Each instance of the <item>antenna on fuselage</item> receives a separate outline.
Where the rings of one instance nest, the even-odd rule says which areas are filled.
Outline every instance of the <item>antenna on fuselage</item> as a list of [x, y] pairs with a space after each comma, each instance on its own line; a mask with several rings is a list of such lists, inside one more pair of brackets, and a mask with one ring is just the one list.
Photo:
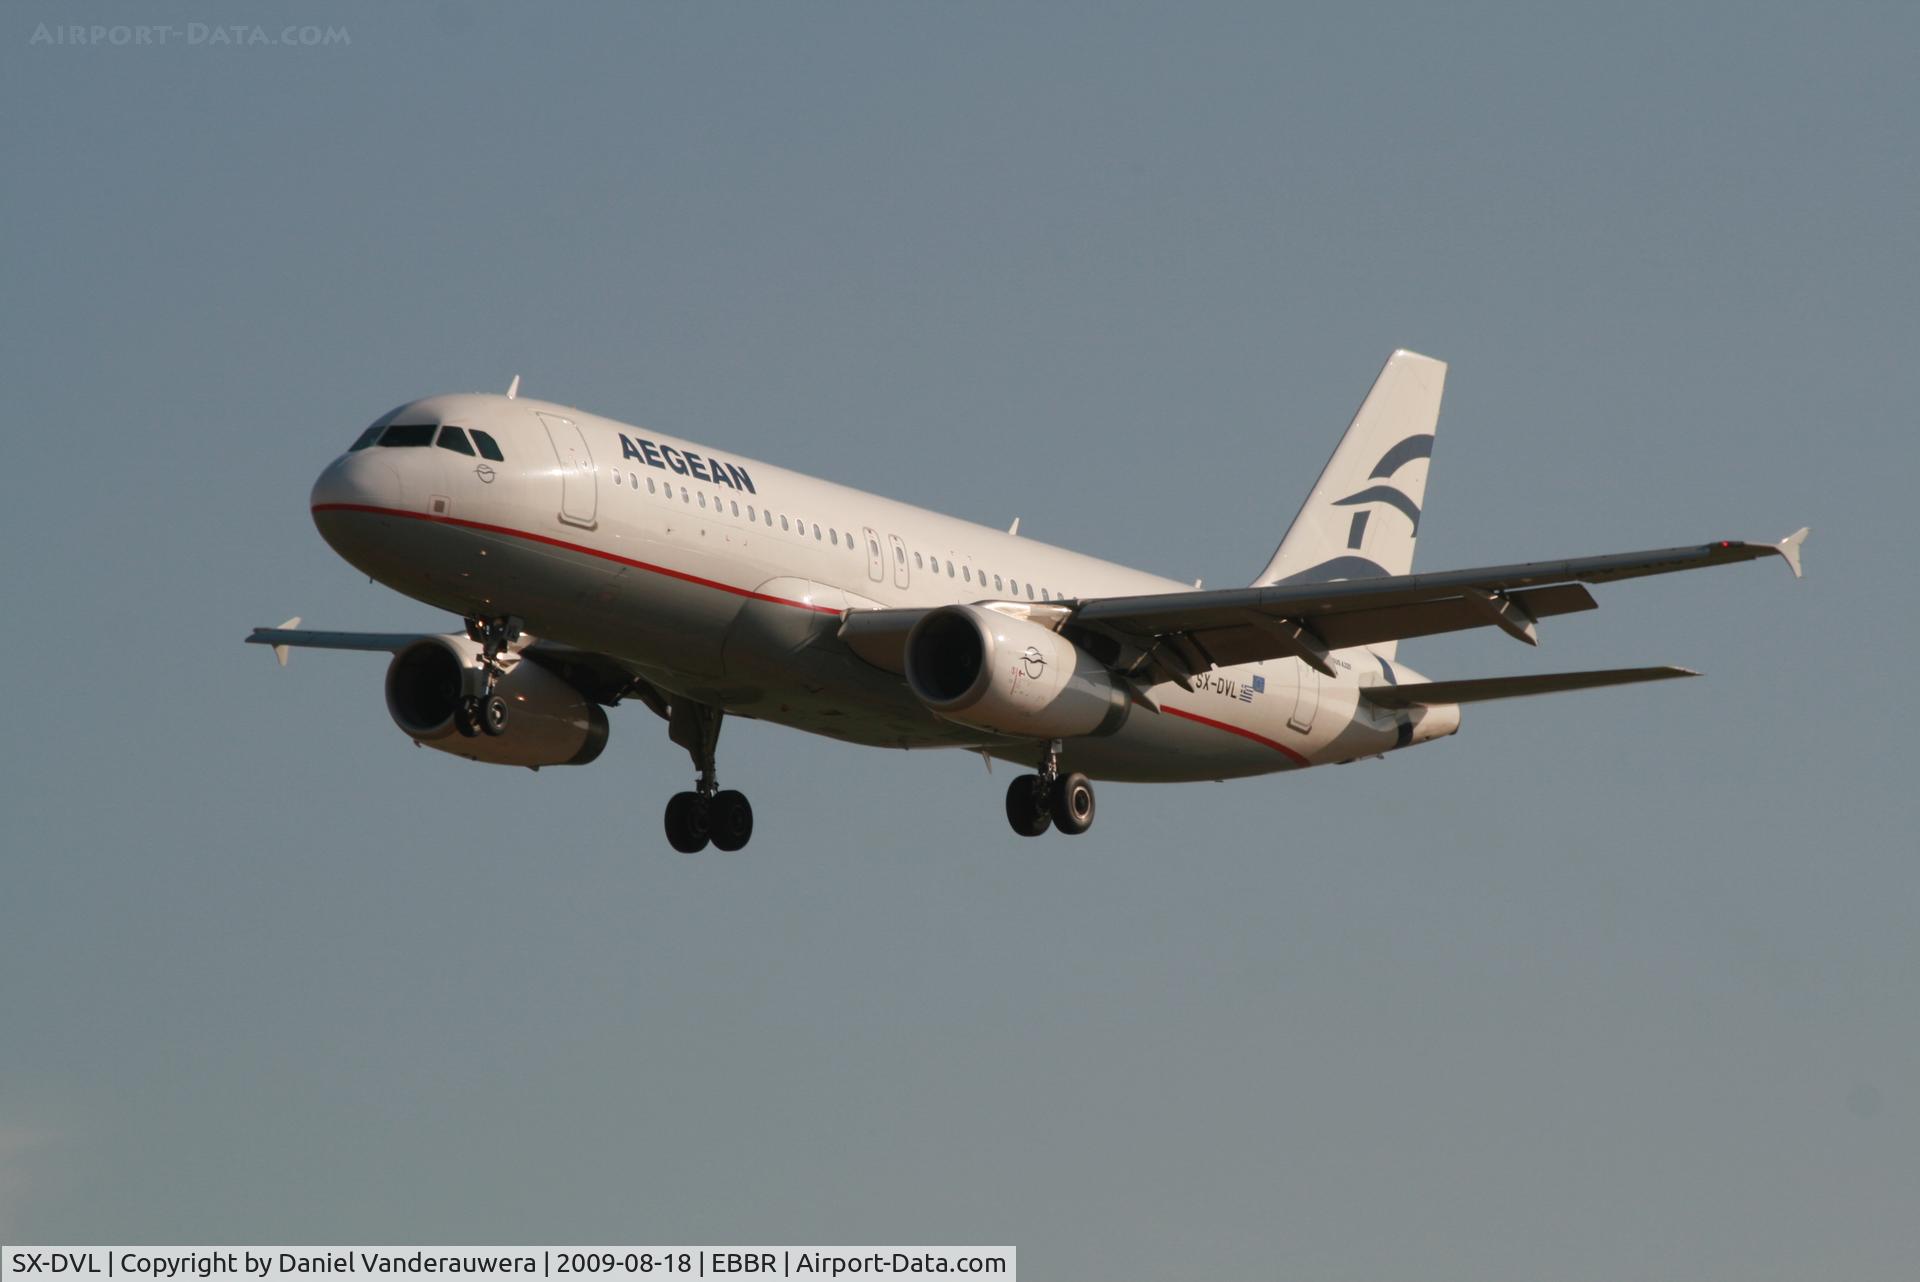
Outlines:
[[520, 377], [517, 373], [512, 379], [506, 394], [507, 400], [516, 399], [520, 383]]
[[1020, 523], [1020, 518], [1016, 517], [1009, 528], [1008, 533], [1017, 537]]

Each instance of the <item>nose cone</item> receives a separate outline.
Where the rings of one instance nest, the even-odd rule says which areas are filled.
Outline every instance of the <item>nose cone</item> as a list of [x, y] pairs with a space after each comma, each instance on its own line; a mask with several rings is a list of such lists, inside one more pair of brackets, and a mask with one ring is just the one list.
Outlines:
[[317, 478], [310, 495], [310, 506], [314, 509], [361, 506], [396, 507], [400, 497], [400, 484], [397, 471], [380, 455], [370, 451], [358, 451], [337, 457]]
[[310, 494], [310, 509], [316, 527], [331, 547], [351, 561], [355, 558], [346, 544], [352, 540], [349, 531], [364, 525], [367, 509], [397, 509], [400, 505], [401, 487], [397, 470], [372, 451], [356, 451], [334, 460], [318, 477]]

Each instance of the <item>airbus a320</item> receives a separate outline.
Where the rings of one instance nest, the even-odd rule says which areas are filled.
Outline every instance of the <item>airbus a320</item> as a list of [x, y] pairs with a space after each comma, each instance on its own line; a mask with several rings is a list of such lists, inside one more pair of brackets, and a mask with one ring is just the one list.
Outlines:
[[1085, 834], [1095, 821], [1095, 781], [1201, 781], [1260, 775], [1379, 756], [1456, 733], [1462, 703], [1696, 675], [1668, 666], [1431, 681], [1398, 661], [1400, 640], [1483, 626], [1534, 644], [1541, 619], [1595, 608], [1589, 585], [1780, 555], [1798, 577], [1804, 528], [1780, 542], [1718, 541], [1650, 551], [1419, 574], [1412, 567], [1447, 366], [1405, 349], [1391, 355], [1272, 557], [1247, 587], [1206, 590], [1020, 536], [880, 497], [694, 442], [517, 395], [434, 395], [382, 415], [318, 476], [309, 506], [320, 535], [345, 560], [377, 581], [464, 620], [444, 635], [303, 631], [297, 618], [249, 636], [286, 660], [290, 646], [389, 652], [385, 696], [394, 723], [416, 743], [477, 762], [537, 768], [594, 761], [609, 737], [608, 709], [630, 701], [651, 710], [690, 757], [696, 781], [665, 803], [665, 837], [676, 851], [744, 848], [755, 823], [746, 795], [718, 785], [717, 742], [729, 715], [879, 748], [959, 748], [1027, 766], [1006, 789], [1005, 817], [1018, 835]]

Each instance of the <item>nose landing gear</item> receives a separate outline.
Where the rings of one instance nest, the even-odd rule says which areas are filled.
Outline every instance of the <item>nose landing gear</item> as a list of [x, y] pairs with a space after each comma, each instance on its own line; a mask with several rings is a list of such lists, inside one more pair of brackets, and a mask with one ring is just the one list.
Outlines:
[[509, 710], [506, 701], [494, 692], [504, 671], [499, 658], [522, 636], [521, 620], [511, 615], [494, 619], [471, 617], [465, 620], [467, 636], [482, 647], [480, 655], [483, 686], [482, 693], [464, 696], [456, 708], [454, 719], [455, 728], [462, 736], [470, 738], [482, 733], [492, 737], [503, 735], [508, 728]]
[[1095, 800], [1090, 781], [1079, 772], [1061, 773], [1058, 760], [1061, 743], [1057, 740], [1049, 743], [1037, 773], [1018, 776], [1011, 782], [1006, 795], [1006, 811], [1010, 826], [1019, 835], [1036, 838], [1052, 827], [1067, 835], [1079, 835], [1091, 828], [1095, 814]]
[[699, 773], [695, 790], [676, 794], [665, 808], [665, 829], [669, 844], [682, 853], [695, 853], [710, 845], [727, 852], [741, 850], [751, 838], [754, 814], [746, 796], [737, 790], [718, 790], [715, 751], [724, 710], [713, 706], [675, 699], [669, 710], [669, 737], [688, 751]]

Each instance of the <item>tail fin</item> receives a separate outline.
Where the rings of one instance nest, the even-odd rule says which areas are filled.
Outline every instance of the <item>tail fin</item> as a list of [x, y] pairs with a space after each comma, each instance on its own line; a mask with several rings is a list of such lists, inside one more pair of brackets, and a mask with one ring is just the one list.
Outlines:
[[[1254, 581], [1255, 587], [1281, 582], [1303, 583], [1410, 574], [1447, 367], [1444, 362], [1402, 349], [1392, 353], [1266, 568]], [[1391, 653], [1391, 645], [1372, 647]]]

